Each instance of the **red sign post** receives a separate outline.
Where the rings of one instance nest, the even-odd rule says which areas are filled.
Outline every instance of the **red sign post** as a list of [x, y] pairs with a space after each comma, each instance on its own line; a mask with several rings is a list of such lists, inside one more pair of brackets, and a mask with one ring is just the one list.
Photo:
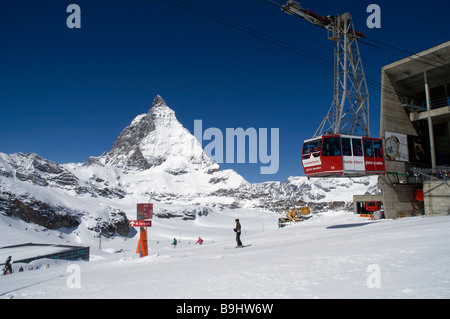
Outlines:
[[138, 244], [136, 253], [140, 253], [140, 257], [145, 257], [148, 253], [147, 234], [146, 227], [152, 227], [152, 221], [146, 219], [152, 219], [153, 215], [153, 203], [141, 203], [137, 205], [137, 220], [132, 220], [128, 223], [130, 227], [140, 227], [140, 236]]
[[153, 204], [151, 203], [146, 203], [142, 204], [137, 204], [137, 219], [139, 220], [152, 219], [153, 215]]

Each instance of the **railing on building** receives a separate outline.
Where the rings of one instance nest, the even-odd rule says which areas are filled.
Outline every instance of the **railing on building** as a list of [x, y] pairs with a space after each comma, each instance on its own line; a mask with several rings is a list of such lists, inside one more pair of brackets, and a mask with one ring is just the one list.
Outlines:
[[[404, 98], [403, 100], [402, 98], [402, 106], [406, 109], [411, 113], [427, 111], [427, 106], [426, 102], [423, 102], [419, 104], [408, 98]], [[450, 97], [445, 97], [443, 98], [434, 100], [430, 102], [430, 108], [433, 109], [449, 106], [447, 107], [450, 107]]]
[[411, 168], [411, 170], [407, 172], [408, 178], [408, 182], [413, 183], [422, 183], [426, 181], [432, 181], [437, 180], [450, 179], [450, 167], [446, 166], [439, 166], [434, 169], [430, 168], [421, 168], [415, 167]]

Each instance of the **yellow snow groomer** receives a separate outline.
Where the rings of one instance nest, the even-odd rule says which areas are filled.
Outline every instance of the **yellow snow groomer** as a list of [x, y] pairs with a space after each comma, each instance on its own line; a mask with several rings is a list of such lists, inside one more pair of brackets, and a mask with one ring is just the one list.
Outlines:
[[311, 214], [310, 208], [307, 206], [304, 207], [291, 209], [286, 215], [287, 216], [283, 218], [279, 218], [278, 223], [279, 228], [295, 223], [297, 223], [308, 219], [312, 217]]

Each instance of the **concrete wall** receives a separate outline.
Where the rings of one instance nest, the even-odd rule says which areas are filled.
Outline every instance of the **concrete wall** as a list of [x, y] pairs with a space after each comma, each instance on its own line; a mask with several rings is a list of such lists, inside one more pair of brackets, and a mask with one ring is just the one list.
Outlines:
[[[416, 214], [413, 192], [418, 187], [416, 186], [402, 184], [405, 182], [406, 162], [396, 161], [391, 161], [385, 157], [386, 176], [379, 176], [378, 188], [382, 190], [382, 195], [385, 214], [385, 218], [396, 218], [404, 216], [411, 216]], [[381, 138], [385, 141], [385, 131], [393, 132], [411, 135], [418, 135], [414, 127], [411, 122], [408, 114], [402, 106], [399, 97], [382, 91], [381, 96], [380, 131]], [[382, 73], [382, 85], [390, 92], [395, 92], [398, 90], [388, 71], [383, 68]]]
[[399, 98], [400, 97], [390, 93], [399, 91], [400, 89], [395, 86], [395, 81], [392, 80], [388, 70], [387, 72], [384, 67], [382, 70], [382, 84], [383, 90], [381, 94], [380, 128], [381, 138], [384, 138], [384, 133], [385, 131], [401, 133], [416, 136], [417, 134], [411, 122], [408, 114], [402, 106]]
[[450, 215], [450, 180], [442, 180], [428, 181], [423, 183], [424, 189], [424, 204], [425, 214], [428, 216], [445, 216]]
[[393, 183], [389, 180], [389, 176], [383, 176], [379, 178], [379, 186], [382, 191], [382, 195], [385, 212], [385, 217], [395, 219], [395, 218], [422, 215], [423, 213], [423, 203], [418, 201], [414, 197], [414, 191], [420, 187], [418, 185], [408, 184]]

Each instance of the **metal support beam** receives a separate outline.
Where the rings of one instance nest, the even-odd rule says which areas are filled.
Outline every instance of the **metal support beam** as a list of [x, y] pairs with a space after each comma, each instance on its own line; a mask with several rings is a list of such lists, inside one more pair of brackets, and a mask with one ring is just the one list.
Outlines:
[[429, 139], [430, 143], [430, 152], [432, 165], [432, 169], [436, 169], [436, 162], [435, 145], [433, 127], [433, 121], [430, 115], [431, 105], [431, 101], [428, 82], [427, 72], [425, 70], [424, 75], [424, 81], [425, 87], [426, 99], [428, 118]]
[[358, 39], [365, 35], [355, 31], [350, 13], [345, 13], [339, 16], [322, 16], [302, 7], [299, 3], [294, 0], [288, 0], [285, 5], [281, 6], [282, 10], [291, 15], [295, 15], [315, 25], [325, 28], [329, 32], [328, 38], [335, 42], [334, 55], [334, 91], [333, 102], [328, 113], [325, 117], [313, 137], [331, 134], [339, 134], [360, 135], [369, 136], [369, 95], [358, 44]]
[[335, 17], [331, 26], [328, 27], [329, 33], [329, 39], [335, 42], [334, 67], [334, 95], [333, 102], [328, 113], [315, 133], [314, 137], [329, 134], [344, 134], [370, 136], [369, 121], [369, 95], [360, 53], [357, 41], [359, 37], [354, 30], [352, 19], [350, 13], [346, 13], [338, 17]]

